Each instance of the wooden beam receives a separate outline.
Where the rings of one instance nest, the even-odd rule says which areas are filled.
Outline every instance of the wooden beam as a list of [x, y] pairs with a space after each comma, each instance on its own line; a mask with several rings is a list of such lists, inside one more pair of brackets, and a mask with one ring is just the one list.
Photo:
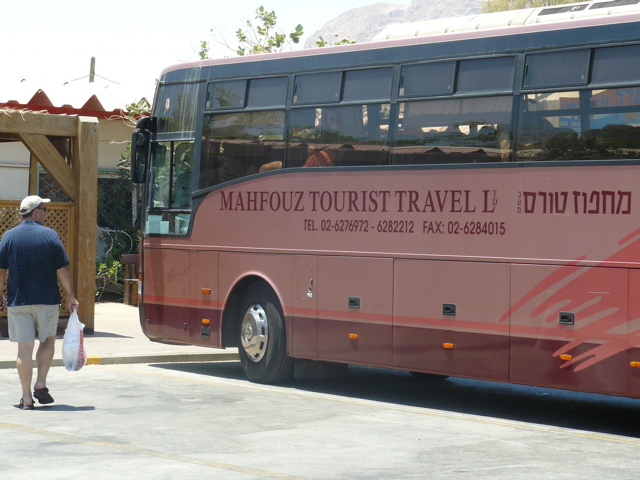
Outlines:
[[21, 134], [26, 133], [44, 135], [51, 135], [71, 137], [77, 135], [77, 117], [69, 116], [41, 114], [16, 110], [4, 109], [0, 109], [0, 132], [7, 133]]
[[97, 187], [98, 165], [98, 128], [99, 124], [97, 118], [79, 117], [77, 137], [73, 139], [74, 143], [72, 164], [75, 175], [77, 196], [75, 200], [75, 238], [76, 262], [73, 268], [76, 285], [76, 296], [80, 304], [78, 313], [81, 320], [85, 325], [85, 331], [90, 334], [94, 333], [95, 291], [96, 237], [98, 191]]
[[22, 141], [32, 154], [37, 158], [39, 162], [57, 183], [66, 195], [74, 202], [77, 200], [77, 184], [74, 178], [74, 172], [57, 150], [45, 136], [40, 134], [24, 133], [19, 134]]
[[39, 173], [38, 162], [34, 155], [30, 155], [29, 176], [29, 180], [28, 195], [38, 195], [37, 187], [38, 188]]

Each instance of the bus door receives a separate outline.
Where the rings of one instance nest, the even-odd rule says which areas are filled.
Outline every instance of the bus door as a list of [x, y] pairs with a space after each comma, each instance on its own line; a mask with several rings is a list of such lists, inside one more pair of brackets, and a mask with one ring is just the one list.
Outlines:
[[512, 280], [510, 377], [512, 382], [582, 391], [623, 395], [627, 393], [627, 336], [629, 269], [619, 268], [534, 265], [512, 265]]
[[318, 360], [324, 360], [358, 364], [387, 366], [391, 364], [392, 354], [392, 318], [393, 260], [386, 258], [366, 258], [331, 256], [318, 257], [317, 293], [318, 297], [317, 344]]
[[509, 306], [509, 264], [418, 260], [396, 260], [394, 271], [394, 301], [393, 366], [413, 371], [444, 375], [464, 376], [489, 380], [508, 381], [509, 329], [508, 322], [500, 322], [500, 315]]

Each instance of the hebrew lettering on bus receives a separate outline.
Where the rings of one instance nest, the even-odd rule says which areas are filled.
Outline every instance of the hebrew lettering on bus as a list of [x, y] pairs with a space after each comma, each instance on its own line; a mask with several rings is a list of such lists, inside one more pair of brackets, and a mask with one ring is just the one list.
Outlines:
[[631, 191], [613, 191], [604, 190], [587, 192], [577, 191], [546, 192], [542, 191], [534, 192], [528, 191], [518, 192], [517, 213], [563, 214], [567, 213], [580, 214], [603, 214], [626, 215], [631, 214]]

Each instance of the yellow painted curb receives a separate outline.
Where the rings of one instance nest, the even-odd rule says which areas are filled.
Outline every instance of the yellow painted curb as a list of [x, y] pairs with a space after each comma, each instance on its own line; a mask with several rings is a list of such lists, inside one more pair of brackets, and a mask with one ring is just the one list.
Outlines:
[[102, 364], [102, 357], [100, 356], [87, 356], [86, 365], [98, 365]]

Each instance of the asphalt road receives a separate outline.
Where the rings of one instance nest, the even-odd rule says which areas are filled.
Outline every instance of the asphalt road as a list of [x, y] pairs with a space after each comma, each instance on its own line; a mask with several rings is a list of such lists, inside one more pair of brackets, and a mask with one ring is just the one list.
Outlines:
[[17, 375], [14, 369], [0, 370], [0, 478], [7, 480], [30, 478], [65, 479], [76, 478], [107, 479], [467, 479], [634, 479], [640, 479], [640, 403], [636, 400], [458, 379], [423, 383], [406, 373], [364, 368], [352, 368], [349, 378], [305, 381], [278, 387], [253, 384], [245, 380], [238, 362], [116, 365], [90, 365], [75, 373], [54, 366], [49, 377], [49, 387], [56, 403], [25, 412], [16, 408]]

